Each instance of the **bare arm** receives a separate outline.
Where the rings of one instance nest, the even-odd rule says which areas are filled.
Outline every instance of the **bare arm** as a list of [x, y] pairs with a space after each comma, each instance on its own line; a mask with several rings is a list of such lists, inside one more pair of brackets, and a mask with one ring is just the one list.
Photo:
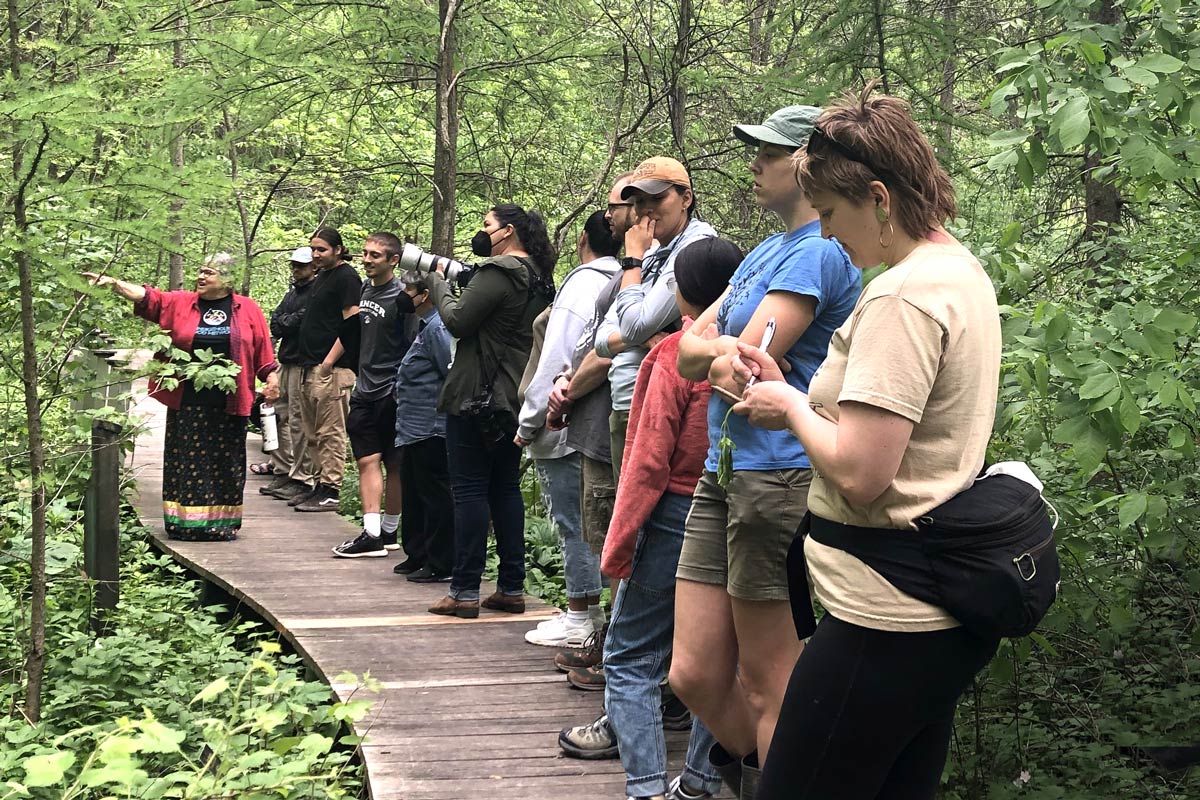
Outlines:
[[579, 367], [572, 376], [566, 392], [567, 399], [574, 401], [585, 396], [600, 386], [607, 379], [612, 360], [600, 357], [592, 350], [587, 353]]
[[117, 294], [136, 303], [144, 299], [146, 294], [145, 286], [121, 280], [114, 277], [90, 272], [82, 272], [83, 277], [88, 279], [90, 284], [98, 287], [109, 286]]

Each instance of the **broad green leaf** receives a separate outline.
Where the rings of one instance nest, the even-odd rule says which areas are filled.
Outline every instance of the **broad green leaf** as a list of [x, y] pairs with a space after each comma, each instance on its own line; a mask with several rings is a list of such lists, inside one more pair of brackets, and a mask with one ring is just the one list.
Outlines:
[[1184, 66], [1184, 62], [1166, 53], [1155, 53], [1138, 59], [1137, 66], [1148, 71], [1160, 74], [1171, 74], [1177, 72]]
[[1077, 395], [1082, 399], [1093, 399], [1106, 394], [1119, 385], [1118, 377], [1113, 373], [1107, 371], [1088, 378], [1080, 388]]
[[1083, 144], [1091, 129], [1091, 122], [1089, 112], [1089, 99], [1083, 95], [1076, 95], [1069, 100], [1055, 113], [1052, 124], [1052, 130], [1057, 134], [1062, 150], [1072, 150]]
[[1123, 70], [1125, 76], [1131, 81], [1136, 84], [1147, 87], [1152, 87], [1157, 85], [1159, 81], [1158, 77], [1152, 72], [1139, 66], [1130, 66]]
[[1024, 142], [1029, 138], [1029, 131], [1018, 129], [1002, 131], [994, 133], [988, 137], [988, 143], [993, 146], [999, 148], [1011, 148]]
[[1177, 333], [1188, 333], [1196, 326], [1197, 321], [1196, 317], [1173, 307], [1169, 307], [1162, 310], [1155, 319], [1155, 325]]
[[1126, 495], [1120, 502], [1118, 508], [1118, 519], [1122, 528], [1127, 528], [1131, 526], [1145, 514], [1148, 503], [1147, 495], [1139, 492]]
[[997, 172], [1001, 172], [1014, 167], [1017, 163], [1019, 159], [1018, 151], [1014, 149], [1010, 149], [998, 153], [992, 156], [988, 161], [986, 165], [987, 169]]
[[216, 697], [229, 689], [230, 687], [229, 681], [223, 676], [212, 681], [193, 698], [189, 704], [193, 704], [199, 702], [206, 702]]
[[1089, 424], [1081, 436], [1075, 440], [1072, 449], [1072, 453], [1077, 463], [1084, 472], [1090, 472], [1100, 465], [1108, 451], [1108, 441], [1104, 433], [1093, 425]]
[[1128, 394], [1124, 394], [1121, 400], [1118, 412], [1119, 421], [1126, 432], [1131, 434], [1135, 433], [1140, 429], [1142, 422], [1142, 416], [1140, 408], [1134, 398]]
[[1020, 240], [1023, 228], [1020, 222], [1012, 222], [1007, 225], [1003, 229], [999, 243], [1000, 248], [1010, 248]]
[[1048, 323], [1045, 330], [1045, 341], [1048, 346], [1057, 342], [1063, 341], [1070, 326], [1070, 319], [1065, 313], [1059, 312]]
[[1096, 65], [1104, 63], [1105, 59], [1105, 54], [1103, 48], [1099, 45], [1093, 42], [1081, 39], [1078, 43], [1079, 48], [1085, 59], [1091, 64]]
[[1133, 87], [1128, 81], [1118, 76], [1110, 76], [1103, 79], [1102, 83], [1105, 88], [1110, 91], [1117, 94], [1126, 94], [1132, 91]]
[[67, 751], [54, 751], [56, 752], [32, 756], [24, 761], [23, 766], [25, 773], [25, 784], [29, 787], [47, 787], [57, 784], [63, 779], [66, 770], [70, 768], [75, 762], [75, 755]]

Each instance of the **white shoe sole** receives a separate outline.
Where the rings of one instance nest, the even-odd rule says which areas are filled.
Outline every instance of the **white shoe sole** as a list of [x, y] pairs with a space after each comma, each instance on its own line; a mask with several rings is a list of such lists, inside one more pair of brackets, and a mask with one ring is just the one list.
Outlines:
[[592, 631], [588, 631], [577, 636], [550, 636], [536, 628], [525, 633], [525, 639], [528, 643], [541, 646], [560, 648], [580, 648]]
[[330, 549], [336, 557], [347, 558], [361, 558], [365, 557], [372, 558], [387, 557], [388, 553], [386, 550], [378, 551], [372, 551], [357, 553], [347, 553], [339, 551], [336, 547]]

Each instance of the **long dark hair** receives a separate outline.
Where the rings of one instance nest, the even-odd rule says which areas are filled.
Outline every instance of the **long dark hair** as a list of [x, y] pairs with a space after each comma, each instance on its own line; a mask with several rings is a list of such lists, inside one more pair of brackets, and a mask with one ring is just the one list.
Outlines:
[[338, 254], [340, 261], [348, 262], [352, 259], [348, 250], [344, 245], [343, 240], [338, 230], [334, 228], [323, 227], [317, 230], [311, 238], [318, 238], [330, 245], [333, 250]]
[[558, 255], [550, 241], [545, 223], [540, 214], [534, 210], [527, 211], [517, 204], [503, 203], [492, 207], [491, 212], [502, 226], [512, 225], [523, 247], [528, 253], [544, 280], [552, 281]]

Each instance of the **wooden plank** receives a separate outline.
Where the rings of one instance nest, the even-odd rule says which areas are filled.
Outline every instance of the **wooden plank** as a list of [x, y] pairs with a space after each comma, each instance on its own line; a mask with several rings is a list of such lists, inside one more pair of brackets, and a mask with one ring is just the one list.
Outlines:
[[[601, 710], [603, 693], [573, 690], [551, 664], [555, 649], [527, 645], [523, 633], [556, 611], [530, 597], [523, 616], [484, 611], [476, 621], [430, 615], [425, 609], [446, 592], [445, 584], [412, 584], [390, 571], [399, 554], [385, 559], [336, 559], [329, 548], [358, 534], [355, 525], [335, 514], [303, 514], [257, 492], [264, 479], [248, 476], [242, 531], [237, 542], [197, 543], [168, 541], [162, 534], [161, 487], [165, 409], [144, 397], [134, 408], [146, 425], [130, 464], [138, 483], [137, 508], [157, 547], [273, 624], [317, 674], [327, 680], [342, 699], [368, 699], [373, 706], [354, 731], [366, 738], [361, 750], [369, 789], [373, 800], [462, 800], [476, 796], [506, 800], [556, 800], [563, 797], [624, 798], [625, 780], [619, 760], [588, 761], [565, 758], [556, 742], [562, 727], [590, 722]], [[686, 747], [686, 733], [667, 733], [670, 773], [678, 773]], [[378, 681], [372, 690], [337, 679], [346, 672]], [[262, 460], [253, 437], [248, 443], [248, 460]]]

